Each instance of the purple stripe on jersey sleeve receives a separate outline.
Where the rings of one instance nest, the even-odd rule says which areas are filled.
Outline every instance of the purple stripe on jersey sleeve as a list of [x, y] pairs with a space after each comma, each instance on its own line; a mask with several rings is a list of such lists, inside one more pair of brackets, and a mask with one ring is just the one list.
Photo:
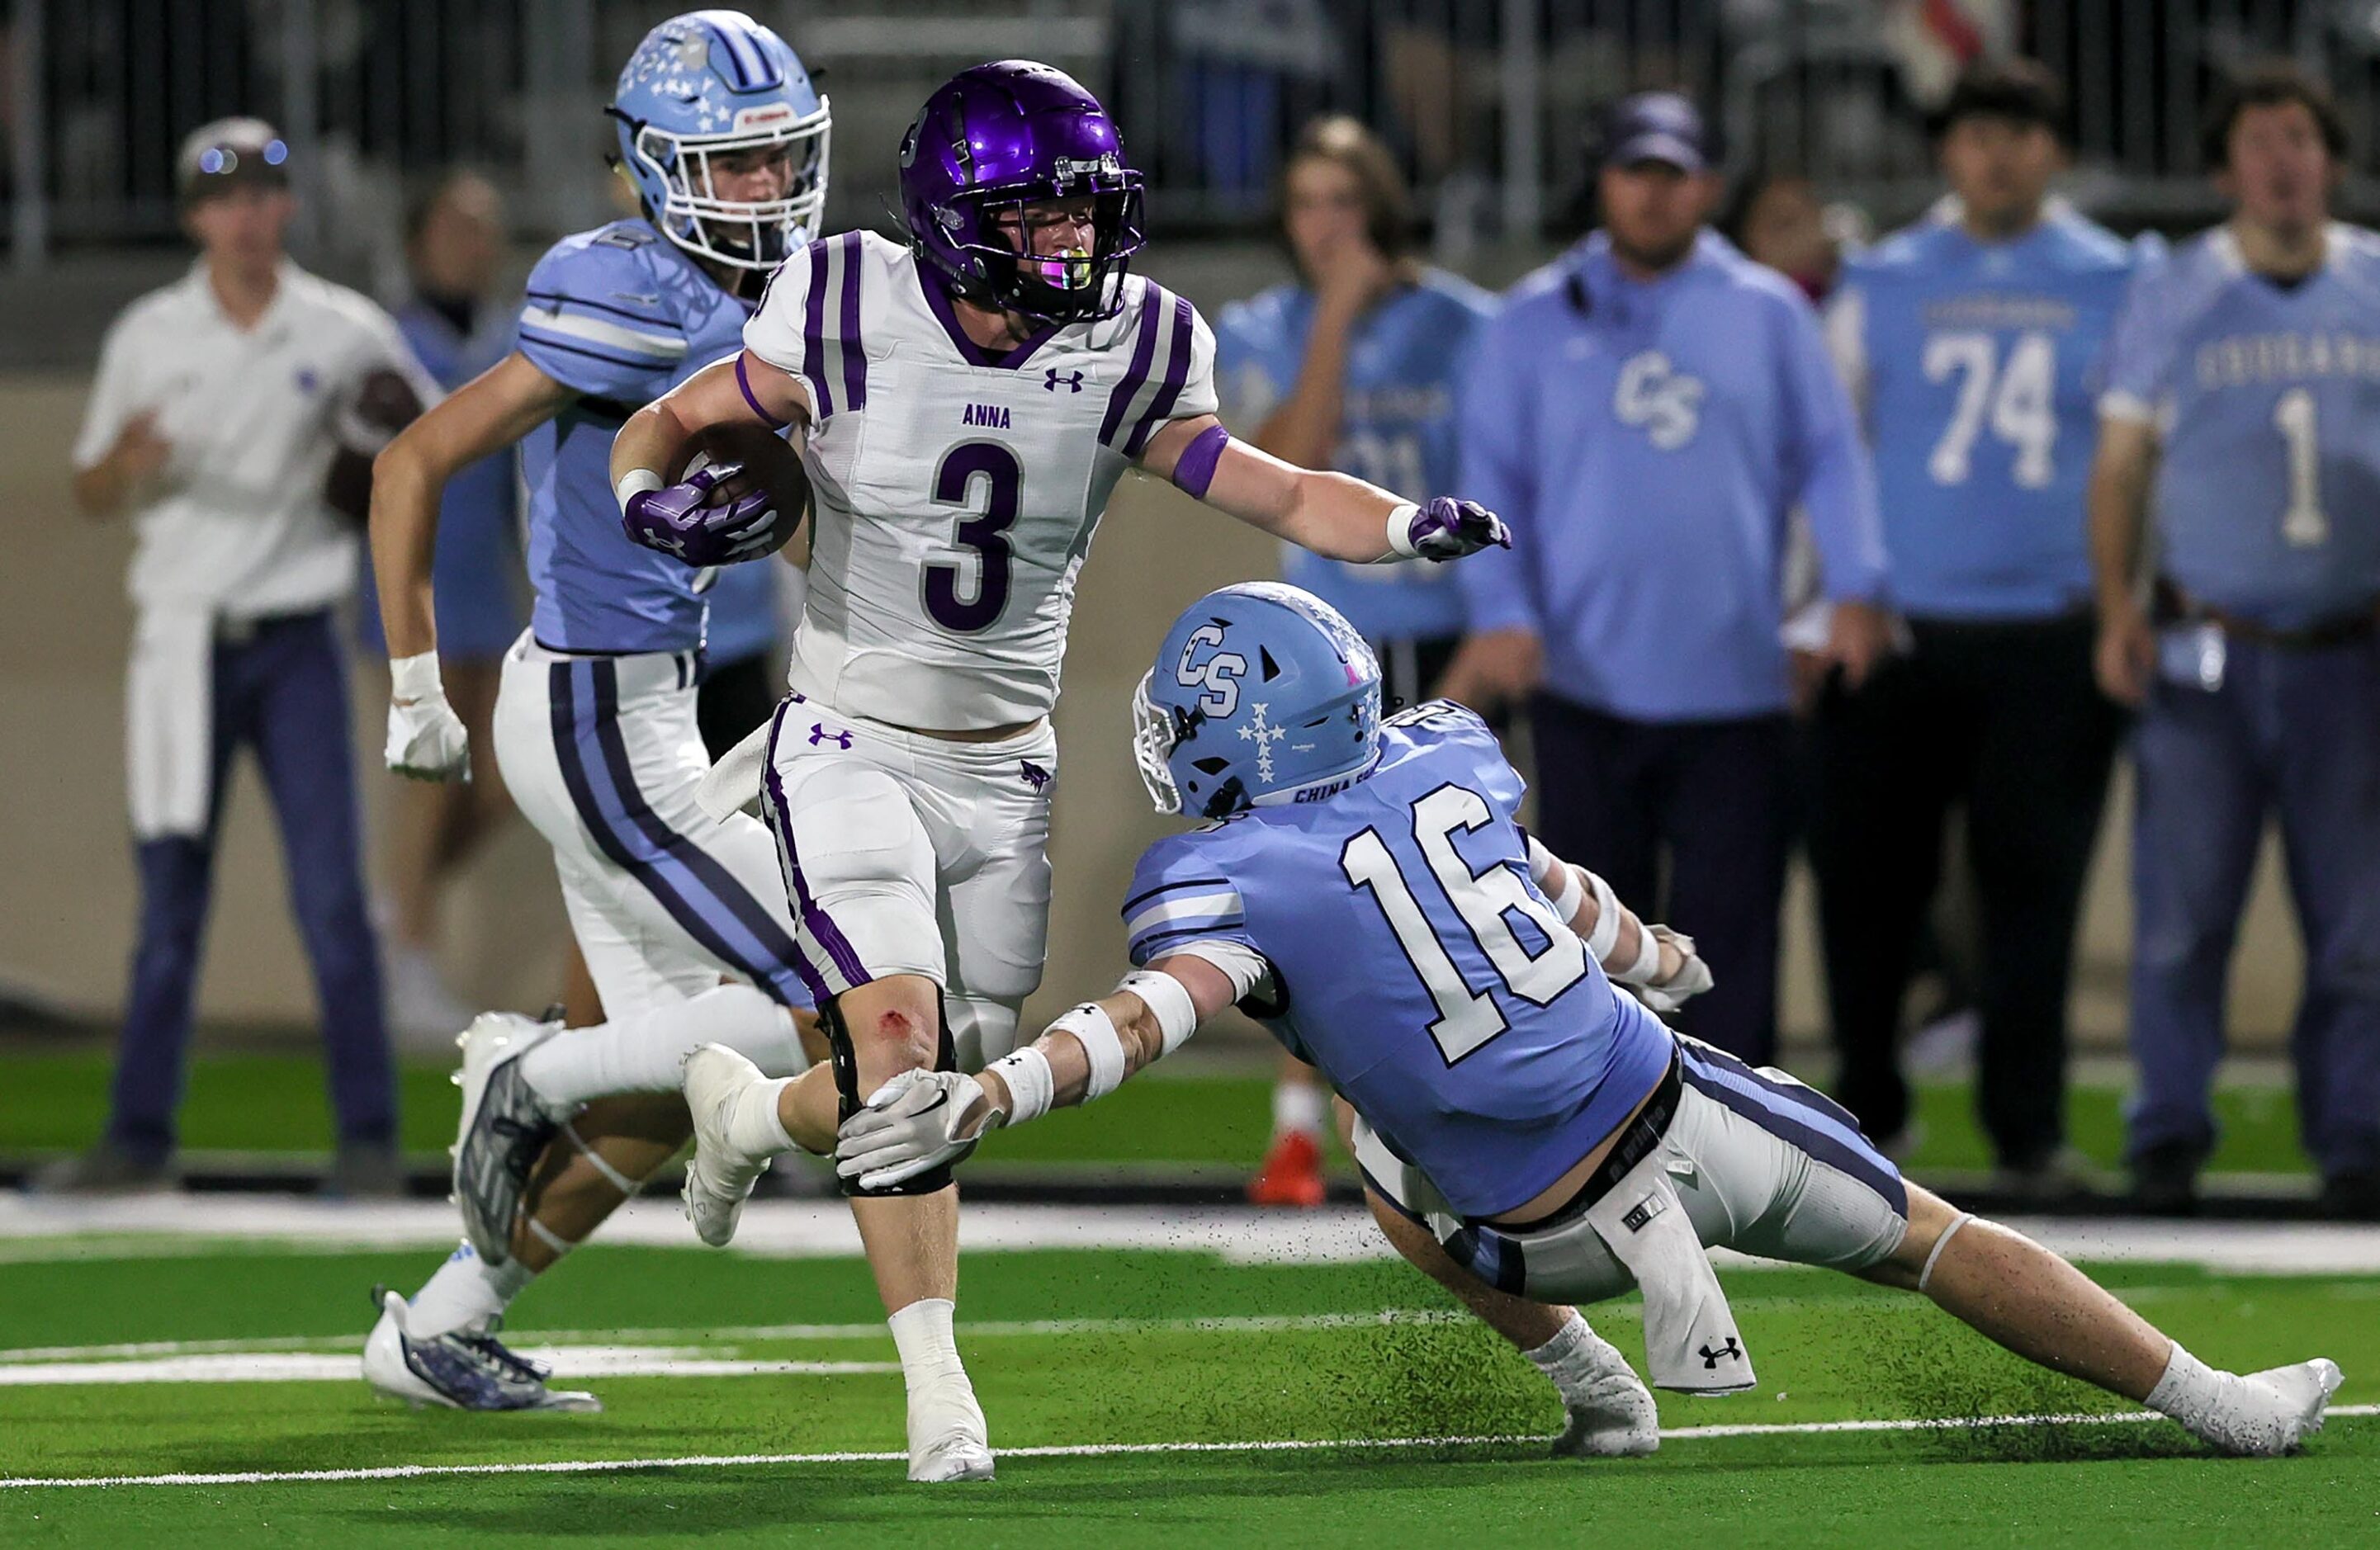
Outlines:
[[1163, 383], [1157, 396], [1136, 424], [1122, 451], [1129, 457], [1139, 457], [1152, 434], [1169, 417], [1186, 381], [1194, 345], [1193, 312], [1187, 298], [1174, 297], [1170, 357]]
[[783, 429], [788, 422], [779, 418], [765, 408], [753, 392], [748, 380], [747, 365], [749, 352], [738, 352], [735, 363], [735, 376], [740, 389], [748, 406], [762, 421], [772, 429]]
[[1113, 391], [1099, 433], [1101, 442], [1112, 447], [1131, 401], [1140, 391], [1148, 378], [1159, 331], [1158, 314], [1166, 293], [1152, 282], [1148, 282], [1145, 290], [1137, 340], [1132, 359], [1125, 375]]
[[867, 365], [860, 334], [861, 266], [862, 234], [856, 230], [838, 239], [844, 250], [839, 316], [839, 342], [841, 346], [845, 410], [856, 411], [865, 407], [867, 394]]
[[824, 364], [823, 316], [826, 299], [829, 243], [821, 239], [808, 244], [809, 283], [804, 311], [804, 333], [801, 374], [811, 386], [816, 418], [821, 421], [834, 411]]

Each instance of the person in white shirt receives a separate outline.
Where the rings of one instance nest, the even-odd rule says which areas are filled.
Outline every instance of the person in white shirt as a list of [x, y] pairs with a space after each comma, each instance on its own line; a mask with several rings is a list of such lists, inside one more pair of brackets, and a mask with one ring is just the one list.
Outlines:
[[187, 277], [133, 302], [110, 329], [74, 457], [74, 500], [92, 518], [130, 515], [138, 536], [128, 583], [137, 612], [126, 710], [130, 814], [140, 879], [141, 911], [107, 1132], [89, 1152], [51, 1168], [38, 1182], [64, 1192], [135, 1188], [170, 1182], [182, 1075], [228, 761], [243, 743], [255, 748], [283, 839], [292, 903], [317, 985], [339, 1150], [331, 1188], [348, 1196], [398, 1190], [394, 1085], [377, 950], [365, 904], [345, 669], [332, 609], [354, 588], [357, 530], [371, 451], [437, 394], [385, 313], [362, 297], [306, 273], [283, 255], [291, 208], [285, 143], [262, 121], [235, 117], [202, 126], [183, 143], [176, 168], [185, 225], [202, 254]]

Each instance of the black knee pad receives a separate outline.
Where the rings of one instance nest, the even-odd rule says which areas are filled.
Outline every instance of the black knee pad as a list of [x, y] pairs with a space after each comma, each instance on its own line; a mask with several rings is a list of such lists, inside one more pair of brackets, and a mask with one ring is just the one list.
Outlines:
[[[840, 997], [831, 997], [818, 1006], [819, 1020], [829, 1042], [831, 1062], [838, 1096], [838, 1122], [846, 1121], [865, 1105], [858, 1089], [856, 1047], [840, 1011]], [[931, 1194], [953, 1184], [953, 1164], [942, 1165], [893, 1186], [879, 1189], [862, 1188], [856, 1180], [837, 1174], [837, 1184], [846, 1196], [884, 1197]], [[934, 1071], [956, 1070], [955, 1047], [949, 1028], [945, 998], [939, 987], [937, 992], [938, 1044]]]

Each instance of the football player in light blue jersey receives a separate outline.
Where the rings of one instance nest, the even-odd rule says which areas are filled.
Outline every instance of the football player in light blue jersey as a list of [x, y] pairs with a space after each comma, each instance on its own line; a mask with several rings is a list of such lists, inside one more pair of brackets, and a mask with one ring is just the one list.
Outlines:
[[[1217, 323], [1217, 379], [1228, 418], [1266, 451], [1301, 466], [1340, 468], [1411, 497], [1455, 485], [1454, 391], [1475, 332], [1493, 309], [1488, 293], [1415, 260], [1410, 194], [1388, 149], [1355, 119], [1336, 115], [1317, 120], [1303, 132], [1283, 172], [1282, 235], [1300, 278], [1224, 309]], [[1331, 561], [1295, 545], [1283, 545], [1284, 578], [1327, 599], [1366, 636], [1382, 664], [1389, 700], [1402, 706], [1424, 699], [1451, 658], [1463, 630], [1463, 604], [1447, 569], [1419, 560], [1367, 566]], [[1275, 1089], [1273, 1137], [1248, 1195], [1257, 1205], [1318, 1205], [1324, 1197], [1322, 1137], [1326, 1103], [1309, 1068], [1287, 1059]]]
[[709, 764], [695, 708], [705, 648], [707, 575], [626, 539], [606, 470], [613, 433], [636, 407], [738, 345], [770, 272], [815, 232], [825, 192], [828, 107], [783, 39], [737, 12], [710, 9], [655, 26], [623, 69], [613, 103], [621, 162], [644, 214], [562, 239], [532, 271], [515, 349], [389, 447], [376, 466], [370, 532], [394, 681], [387, 761], [399, 773], [431, 781], [468, 779], [467, 739], [439, 682], [431, 563], [442, 491], [460, 469], [521, 442], [535, 599], [530, 628], [505, 652], [492, 746], [514, 801], [551, 843], [577, 943], [611, 1022], [555, 1037], [560, 1026], [492, 1012], [465, 1035], [456, 1186], [468, 1239], [410, 1302], [391, 1292], [367, 1347], [366, 1375], [377, 1389], [412, 1401], [478, 1410], [596, 1408], [590, 1396], [555, 1392], [489, 1333], [511, 1297], [602, 1220], [688, 1133], [677, 1065], [696, 1042], [726, 1042], [780, 1073], [804, 1069], [811, 1013], [772, 840], [748, 815], [715, 823], [695, 798]]
[[[1653, 1401], [1643, 1382], [1571, 1305], [1643, 1289], [1648, 1375], [1657, 1386], [1706, 1394], [1752, 1387], [1752, 1358], [1703, 1250], [1718, 1244], [1916, 1290], [2011, 1350], [2154, 1407], [2228, 1453], [2277, 1455], [2317, 1426], [2339, 1370], [2323, 1359], [2246, 1376], [2212, 1371], [2047, 1250], [1906, 1183], [1841, 1108], [1790, 1078], [1674, 1035], [1651, 1014], [1711, 984], [1689, 940], [1638, 922], [1598, 879], [1546, 852], [1514, 820], [1522, 782], [1475, 714], [1441, 700], [1382, 721], [1378, 668], [1352, 625], [1312, 596], [1271, 583], [1210, 593], [1176, 622], [1135, 698], [1136, 760], [1160, 808], [1208, 821], [1150, 848], [1124, 907], [1135, 974], [979, 1074], [915, 1072], [894, 1081], [839, 1130], [838, 1170], [880, 1185], [964, 1156], [984, 1131], [1106, 1094], [1236, 999], [1336, 1087], [1376, 1219], [1399, 1251], [1519, 1347], [1553, 1382], [1568, 1414], [1558, 1454], [1643, 1454], [1658, 1446]], [[816, 1113], [832, 1114], [830, 1086], [812, 1072]]]
[[[2277, 816], [2308, 959], [2293, 1039], [2301, 1135], [2325, 1177], [2324, 1205], [2335, 1214], [2380, 1219], [2380, 235], [2329, 221], [2329, 196], [2346, 167], [2344, 126], [2323, 87], [2292, 68], [2278, 66], [2245, 77], [2211, 117], [2206, 157], [2236, 207], [2232, 218], [2141, 273], [2115, 337], [2090, 503], [2100, 620], [2097, 673], [2109, 695], [2138, 707], [2131, 1040], [2140, 1072], [2127, 1145], [2142, 1205], [2186, 1209], [2215, 1132], [2208, 1096], [2222, 1050], [2228, 958], [2267, 817]], [[2145, 610], [2135, 591], [2144, 507], [2153, 481], [2158, 541], [2154, 602]]]
[[1978, 1107], [2010, 1188], [2047, 1194], [2072, 1186], [2062, 1151], [2067, 1003], [2077, 914], [2121, 718], [2094, 684], [2082, 489], [2096, 430], [2095, 396], [2103, 350], [2134, 261], [2130, 246], [2047, 195], [2062, 158], [2063, 102], [2054, 77], [2031, 61], [1992, 61], [1962, 74], [1938, 120], [1938, 155], [1952, 193], [1924, 219], [1851, 260], [1828, 314], [1828, 337], [1863, 417], [1877, 474], [1888, 603], [1906, 624], [1907, 650], [1885, 659], [1863, 685], [1833, 684], [1817, 708], [1818, 803], [1810, 848], [1820, 878], [1832, 1032], [1839, 1055], [1834, 1094], [1878, 1137], [1902, 1137], [1911, 1113], [1897, 1047], [1900, 1014], [1953, 805], [1963, 806], [1980, 912]]

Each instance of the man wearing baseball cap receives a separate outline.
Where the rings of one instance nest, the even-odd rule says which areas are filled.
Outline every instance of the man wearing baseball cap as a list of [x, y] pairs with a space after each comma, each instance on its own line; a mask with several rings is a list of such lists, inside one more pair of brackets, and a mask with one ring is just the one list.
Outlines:
[[1832, 370], [1814, 311], [1790, 281], [1753, 262], [1705, 225], [1721, 190], [1711, 136], [1692, 102], [1659, 91], [1625, 98], [1602, 117], [1593, 156], [1604, 229], [1517, 285], [1482, 338], [1462, 394], [1462, 486], [1515, 522], [1513, 551], [1473, 559], [1458, 575], [1468, 635], [1446, 682], [1449, 694], [1476, 705], [1525, 699], [1534, 723], [1542, 837], [1694, 935], [1718, 985], [1682, 1015], [1686, 1030], [1758, 1064], [1774, 1052], [1778, 924], [1787, 845], [1787, 663], [1779, 635], [1788, 513], [1806, 509], [1833, 610], [1828, 651], [1849, 680], [1862, 679], [1883, 648], [1882, 551], [1872, 476], [1845, 391]]
[[138, 536], [128, 583], [137, 613], [128, 686], [127, 754], [141, 908], [107, 1132], [89, 1152], [47, 1170], [39, 1184], [65, 1191], [122, 1190], [170, 1183], [183, 1068], [229, 759], [243, 743], [256, 752], [283, 840], [292, 905], [317, 986], [339, 1148], [332, 1186], [346, 1194], [392, 1193], [397, 1186], [394, 1092], [376, 947], [365, 907], [345, 671], [331, 611], [354, 586], [358, 493], [369, 496], [369, 454], [436, 393], [383, 311], [360, 296], [306, 273], [284, 256], [292, 149], [262, 120], [229, 117], [202, 127], [185, 140], [175, 165], [184, 226], [201, 254], [187, 276], [133, 302], [109, 329], [74, 458], [73, 499], [92, 518], [131, 517]]

